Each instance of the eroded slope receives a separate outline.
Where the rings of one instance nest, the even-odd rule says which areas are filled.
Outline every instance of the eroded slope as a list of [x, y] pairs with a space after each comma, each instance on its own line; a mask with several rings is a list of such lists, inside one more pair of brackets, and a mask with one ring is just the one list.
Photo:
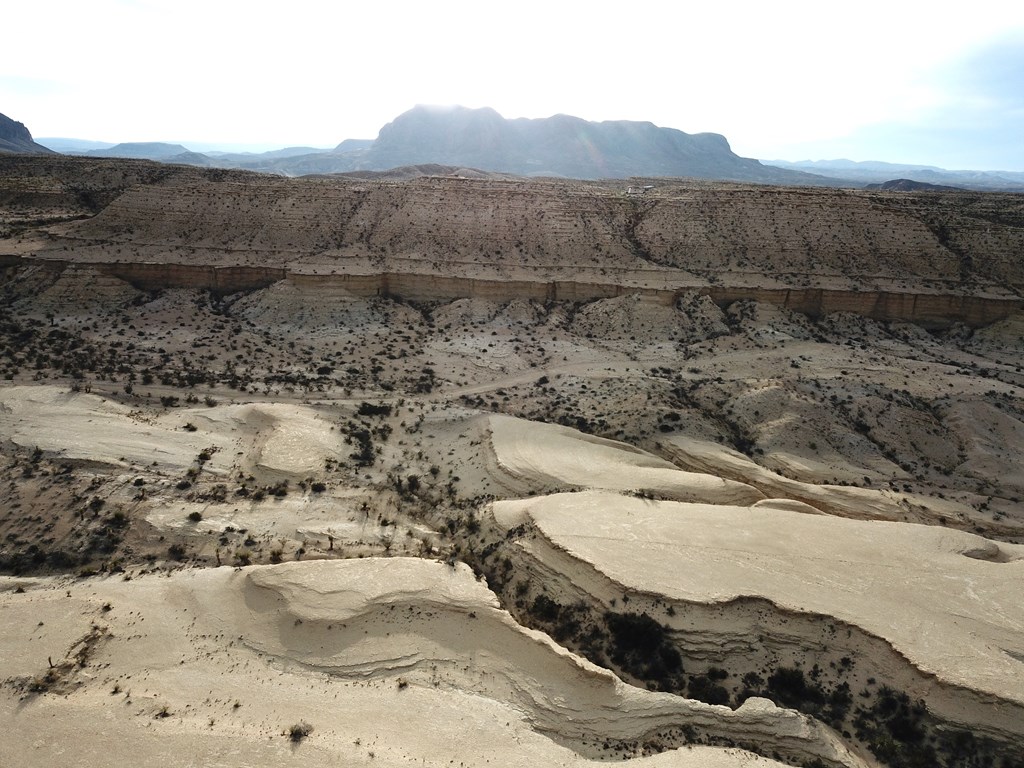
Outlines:
[[[112, 579], [69, 585], [46, 581], [24, 582], [18, 595], [8, 579], [1, 594], [8, 618], [1, 631], [5, 648], [29, 634], [34, 649], [3, 657], [1, 719], [20, 735], [6, 750], [7, 757], [32, 764], [57, 759], [73, 743], [77, 765], [109, 765], [112, 760], [160, 760], [165, 764], [328, 764], [447, 765], [453, 760], [518, 765], [549, 763], [586, 766], [602, 756], [636, 757], [639, 765], [776, 765], [738, 750], [696, 748], [641, 758], [658, 744], [683, 739], [682, 732], [726, 716], [731, 736], [772, 734], [782, 752], [820, 756], [830, 765], [861, 766], [828, 732], [808, 719], [760, 702], [734, 712], [630, 688], [607, 672], [565, 652], [542, 635], [518, 627], [465, 567], [454, 569], [439, 563], [399, 559], [300, 563], [242, 570], [212, 569], [127, 582]], [[86, 637], [83, 645], [66, 640], [80, 633]]]

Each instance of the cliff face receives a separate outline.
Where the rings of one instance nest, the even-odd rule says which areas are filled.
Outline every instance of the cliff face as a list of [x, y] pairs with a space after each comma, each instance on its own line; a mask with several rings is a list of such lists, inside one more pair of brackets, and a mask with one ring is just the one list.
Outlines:
[[42, 154], [53, 154], [52, 150], [38, 144], [34, 141], [30, 132], [24, 124], [13, 120], [0, 113], [0, 152], [13, 153]]
[[957, 320], [980, 325], [1013, 311], [1024, 287], [1024, 202], [1018, 196], [975, 193], [888, 193], [661, 181], [644, 195], [628, 195], [624, 185], [570, 182], [422, 177], [399, 182], [340, 179], [291, 179], [140, 163], [64, 159], [49, 163], [11, 162], [0, 177], [0, 202], [7, 211], [29, 202], [38, 207], [38, 222], [72, 209], [80, 220], [24, 229], [0, 244], [0, 253], [68, 262], [93, 262], [144, 287], [184, 283], [218, 290], [247, 289], [291, 274], [294, 279], [356, 281], [369, 293], [392, 293], [421, 299], [471, 296], [588, 299], [636, 291], [662, 296], [667, 303], [680, 291], [701, 290], [722, 304], [741, 298], [760, 298], [813, 314], [845, 309], [881, 319], [898, 318], [942, 325]]
[[[736, 301], [749, 300], [773, 304], [817, 318], [833, 312], [849, 312], [873, 319], [914, 322], [928, 328], [944, 328], [956, 322], [978, 328], [1004, 318], [1024, 307], [1024, 300], [1009, 297], [906, 293], [895, 291], [856, 291], [825, 289], [767, 289], [752, 287], [691, 286], [652, 288], [638, 288], [607, 282], [589, 282], [571, 279], [546, 281], [485, 279], [406, 272], [381, 272], [365, 274], [320, 274], [277, 268], [246, 266], [205, 266], [182, 264], [126, 263], [98, 263], [91, 265], [102, 274], [123, 280], [139, 289], [194, 288], [224, 295], [255, 290], [286, 279], [312, 296], [318, 291], [360, 297], [386, 296], [426, 302], [472, 297], [501, 303], [516, 299], [546, 302], [586, 302], [636, 293], [668, 307], [696, 293], [706, 296], [723, 308]], [[54, 280], [76, 262], [49, 259], [42, 264], [50, 270]], [[0, 256], [0, 268], [13, 269], [36, 261]]]

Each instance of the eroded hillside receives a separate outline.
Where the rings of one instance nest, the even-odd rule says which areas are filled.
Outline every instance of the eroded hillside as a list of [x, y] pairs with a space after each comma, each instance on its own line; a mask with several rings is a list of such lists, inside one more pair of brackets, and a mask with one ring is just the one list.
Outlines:
[[[130, 758], [187, 764], [588, 764], [613, 758], [645, 765], [1017, 766], [1024, 739], [1024, 622], [1018, 598], [1024, 578], [1022, 335], [1010, 258], [997, 255], [1017, 236], [1012, 197], [825, 194], [665, 183], [641, 199], [603, 185], [429, 178], [395, 184], [332, 179], [297, 181], [251, 177], [131, 163], [106, 166], [110, 182], [59, 159], [53, 172], [4, 176], [7, 267], [0, 310], [1, 603], [8, 618], [0, 635], [0, 715], [23, 765], [49, 765], [73, 742], [84, 766]], [[822, 297], [862, 294], [860, 308], [931, 307], [921, 324], [817, 306], [808, 314], [742, 293], [774, 284], [796, 292], [796, 274]], [[814, 225], [821, 234], [788, 275], [777, 264]], [[729, 250], [742, 241], [761, 278], [750, 284]], [[965, 248], [988, 215], [991, 246]], [[83, 178], [109, 203], [82, 203]], [[954, 300], [983, 314], [949, 317]], [[898, 300], [865, 299], [883, 283]], [[561, 286], [568, 294], [529, 293], [534, 285]], [[850, 202], [814, 217], [828, 199]], [[825, 247], [834, 229], [844, 247]]]
[[420, 301], [465, 297], [587, 300], [641, 290], [668, 304], [682, 290], [701, 289], [723, 306], [742, 297], [767, 301], [815, 315], [846, 309], [879, 319], [900, 319], [939, 324], [959, 319], [977, 326], [1008, 315], [1020, 303], [1019, 290], [1024, 281], [1017, 256], [1024, 244], [1024, 204], [1019, 196], [964, 193], [894, 193], [750, 186], [657, 180], [645, 193], [629, 194], [624, 182], [604, 183], [427, 176], [398, 181], [334, 178], [292, 179], [123, 161], [3, 159], [0, 196], [7, 206], [6, 258], [93, 264], [142, 288], [194, 287], [228, 291], [263, 286], [289, 275], [327, 277], [355, 295], [391, 294]]

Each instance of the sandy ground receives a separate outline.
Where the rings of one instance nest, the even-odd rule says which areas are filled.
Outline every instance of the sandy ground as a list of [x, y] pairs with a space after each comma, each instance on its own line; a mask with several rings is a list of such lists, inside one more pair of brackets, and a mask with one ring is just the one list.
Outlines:
[[[765, 468], [741, 454], [712, 442], [676, 435], [659, 442], [662, 450], [681, 466], [748, 483], [770, 497], [763, 501], [763, 505], [801, 504], [804, 511], [861, 519], [914, 521], [943, 524], [949, 520], [972, 521], [982, 517], [975, 508], [946, 499], [885, 489], [861, 488], [823, 483], [818, 484], [796, 480]], [[806, 463], [800, 462], [799, 466], [806, 470]]]
[[753, 503], [765, 497], [756, 488], [711, 474], [701, 474], [681, 471], [670, 462], [626, 444], [589, 435], [558, 425], [538, 424], [505, 416], [490, 416], [491, 445], [501, 470], [536, 487], [563, 487], [567, 486], [642, 491], [677, 500], [696, 500], [738, 504]]
[[[0, 511], [1, 610], [0, 709], [20, 764], [109, 765], [109, 755], [174, 765], [357, 764], [585, 764], [613, 755], [652, 765], [768, 765], [768, 758], [683, 742], [729, 737], [762, 753], [836, 765], [873, 764], [866, 742], [752, 700], [742, 708], [714, 707], [621, 681], [526, 626], [552, 628], [515, 606], [517, 585], [526, 581], [526, 598], [587, 594], [594, 611], [649, 611], [685, 650], [688, 675], [706, 672], [724, 653], [736, 689], [741, 668], [766, 677], [781, 666], [856, 663], [850, 682], [911, 692], [936, 717], [1020, 745], [1021, 628], [1023, 373], [1018, 317], [976, 332], [960, 327], [940, 333], [843, 314], [815, 320], [768, 305], [740, 301], [724, 310], [697, 296], [670, 308], [627, 296], [582, 304], [472, 299], [420, 304], [312, 292], [291, 282], [225, 298], [183, 288], [148, 294], [84, 270], [49, 286], [37, 271], [10, 274], [0, 329], [0, 480], [8, 493]], [[530, 528], [532, 549], [488, 527], [489, 502]], [[282, 734], [303, 720], [314, 730], [297, 744]], [[52, 663], [57, 671], [45, 690], [28, 690]]]
[[554, 545], [631, 592], [651, 593], [682, 602], [724, 603], [742, 597], [762, 597], [787, 612], [832, 616], [887, 641], [920, 670], [941, 680], [1024, 705], [1024, 609], [1017, 597], [1024, 572], [1024, 546], [994, 542], [975, 535], [929, 526], [850, 520], [767, 507], [745, 507], [653, 501], [600, 492], [552, 495], [531, 500], [498, 502], [493, 513], [504, 529], [530, 522]]
[[[20, 649], [0, 660], [0, 674], [6, 682], [0, 715], [8, 732], [20, 735], [6, 746], [4, 758], [23, 764], [107, 765], [124, 760], [171, 765], [361, 764], [410, 765], [588, 765], [609, 751], [650, 766], [766, 766], [779, 764], [739, 750], [690, 746], [643, 758], [643, 741], [678, 734], [681, 725], [724, 716], [743, 728], [777, 733], [781, 743], [799, 744], [830, 759], [838, 756], [828, 734], [801, 717], [760, 702], [734, 712], [625, 686], [609, 673], [565, 652], [543, 635], [518, 627], [469, 571], [423, 560], [390, 559], [300, 563], [244, 569], [209, 569], [132, 580], [106, 579], [75, 583], [46, 580], [4, 580], [3, 647]], [[308, 736], [292, 741], [291, 728], [310, 725]], [[847, 754], [841, 764], [860, 765]]]
[[39, 448], [56, 458], [103, 463], [120, 468], [155, 467], [165, 471], [182, 471], [192, 466], [200, 452], [207, 450], [211, 456], [202, 462], [204, 471], [220, 477], [239, 471], [266, 479], [298, 479], [322, 471], [325, 461], [340, 459], [342, 440], [335, 427], [321, 419], [308, 407], [279, 404], [239, 405], [187, 412], [175, 411], [157, 416], [93, 394], [69, 392], [65, 387], [5, 387], [0, 405], [0, 431], [17, 446], [30, 449]]

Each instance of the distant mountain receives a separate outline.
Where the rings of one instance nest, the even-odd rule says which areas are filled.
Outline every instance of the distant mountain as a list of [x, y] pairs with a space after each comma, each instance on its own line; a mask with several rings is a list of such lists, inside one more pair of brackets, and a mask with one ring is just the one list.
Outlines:
[[13, 120], [0, 113], [0, 152], [23, 154], [53, 154], [52, 150], [34, 141], [30, 132], [24, 124]]
[[248, 170], [291, 176], [388, 171], [395, 168], [436, 166], [505, 174], [578, 178], [686, 177], [716, 180], [806, 186], [859, 187], [902, 180], [902, 190], [912, 183], [974, 190], [1024, 192], [1024, 172], [950, 171], [933, 166], [850, 160], [760, 161], [735, 155], [724, 136], [711, 133], [689, 134], [648, 122], [626, 121], [591, 122], [565, 114], [541, 119], [507, 119], [491, 108], [433, 107], [420, 105], [409, 110], [382, 127], [376, 139], [346, 139], [333, 148], [291, 147], [264, 152], [193, 151], [180, 144], [160, 142], [109, 144], [71, 139], [51, 139], [51, 146], [71, 154], [156, 160], [161, 162]]
[[793, 162], [789, 162], [781, 160], [762, 160], [763, 163], [780, 167], [817, 171], [833, 171], [837, 170], [856, 171], [875, 171], [892, 174], [903, 171], [942, 171], [943, 169], [935, 166], [902, 164], [879, 161], [854, 161], [846, 159], [838, 159], [834, 160], [808, 160]]
[[1001, 171], [993, 172], [962, 170], [948, 170], [932, 166], [895, 164], [877, 161], [867, 161], [857, 162], [843, 159], [791, 162], [778, 160], [762, 161], [766, 164], [784, 169], [818, 173], [835, 178], [845, 179], [860, 185], [885, 183], [899, 178], [906, 180], [941, 186], [947, 186], [984, 191], [1024, 192], [1024, 172]]
[[416, 106], [383, 127], [376, 140], [345, 139], [332, 150], [297, 148], [261, 153], [190, 153], [180, 145], [152, 144], [124, 144], [88, 154], [124, 157], [142, 157], [161, 161], [253, 170], [292, 176], [357, 172], [374, 172], [409, 166], [444, 166], [492, 173], [579, 178], [685, 177], [779, 184], [830, 186], [838, 182], [817, 175], [765, 166], [755, 160], [735, 156], [724, 136], [709, 133], [691, 134], [647, 122], [615, 121], [596, 123], [563, 114], [544, 119], [506, 119], [492, 109]]
[[330, 149], [309, 147], [287, 147], [279, 149], [260, 152], [236, 152], [211, 150], [204, 153], [208, 157], [242, 163], [300, 156], [330, 152]]
[[382, 128], [376, 140], [360, 155], [353, 157], [353, 170], [381, 170], [405, 165], [438, 164], [533, 176], [561, 176], [575, 178], [625, 178], [635, 176], [670, 176], [773, 183], [814, 184], [829, 183], [823, 178], [805, 173], [785, 172], [733, 154], [725, 137], [712, 133], [688, 134], [672, 128], [660, 128], [649, 122], [618, 121], [590, 122], [564, 114], [542, 119], [506, 119], [491, 108], [438, 107], [416, 106]]
[[55, 137], [45, 137], [35, 140], [40, 144], [56, 152], [67, 154], [79, 154], [98, 149], [107, 149], [114, 146], [115, 143], [71, 138]]
[[563, 114], [544, 119], [505, 119], [493, 109], [418, 106], [400, 115], [381, 129], [376, 140], [347, 139], [331, 150], [293, 148], [262, 153], [195, 153], [178, 144], [122, 144], [86, 153], [98, 156], [145, 158], [166, 162], [245, 169], [294, 176], [301, 175], [385, 171], [398, 167], [431, 165], [519, 175], [582, 178], [684, 177], [764, 183], [827, 186], [837, 182], [814, 174], [776, 168], [733, 154], [725, 137], [710, 133], [690, 134], [644, 122], [623, 121], [591, 122]]
[[192, 155], [191, 151], [182, 145], [159, 142], [130, 142], [128, 143], [120, 143], [107, 148], [90, 150], [82, 154], [91, 156], [158, 160], [168, 162], [175, 162], [170, 159], [179, 155]]

